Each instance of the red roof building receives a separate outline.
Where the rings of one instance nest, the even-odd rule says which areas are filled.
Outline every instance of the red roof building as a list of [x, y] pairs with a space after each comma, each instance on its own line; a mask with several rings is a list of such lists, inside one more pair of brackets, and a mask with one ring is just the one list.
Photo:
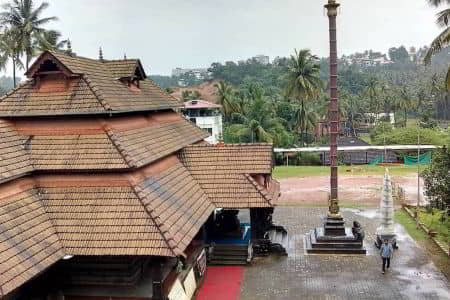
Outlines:
[[205, 224], [216, 208], [239, 209], [273, 209], [279, 194], [279, 184], [271, 178], [272, 164], [272, 145], [205, 145], [203, 141], [209, 134], [174, 111], [184, 105], [147, 79], [139, 59], [115, 60], [95, 60], [57, 52], [43, 52], [26, 74], [30, 79], [0, 100], [0, 298], [8, 299], [50, 297], [57, 299], [159, 299], [168, 293], [182, 272], [174, 272], [176, 264], [182, 261], [186, 271], [203, 252]]

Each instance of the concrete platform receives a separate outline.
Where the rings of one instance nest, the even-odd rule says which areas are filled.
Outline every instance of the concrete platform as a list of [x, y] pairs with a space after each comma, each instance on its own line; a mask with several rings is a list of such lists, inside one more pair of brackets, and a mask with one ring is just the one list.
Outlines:
[[345, 235], [341, 236], [333, 236], [325, 235], [323, 228], [319, 227], [306, 234], [305, 239], [305, 248], [307, 253], [312, 254], [366, 254], [366, 250], [363, 246], [363, 243], [355, 240], [350, 228], [344, 228]]
[[[315, 227], [321, 227], [323, 223], [320, 218], [327, 209], [322, 207], [280, 206], [275, 209], [274, 221], [283, 224], [289, 233], [288, 257], [270, 256], [254, 260], [251, 266], [246, 266], [239, 297], [226, 299], [255, 300], [297, 300], [346, 300], [350, 299], [373, 300], [393, 299], [400, 300], [433, 300], [450, 299], [450, 288], [449, 283], [445, 277], [434, 265], [426, 253], [405, 231], [402, 226], [396, 225], [397, 240], [401, 245], [400, 249], [395, 251], [394, 258], [391, 262], [391, 267], [386, 274], [381, 274], [381, 262], [379, 251], [373, 243], [376, 229], [379, 225], [379, 221], [376, 217], [375, 209], [361, 211], [354, 209], [342, 209], [343, 216], [347, 222], [358, 220], [363, 227], [366, 234], [364, 246], [367, 251], [367, 255], [310, 255], [305, 252], [305, 234]], [[225, 284], [232, 284], [228, 278], [224, 278]]]

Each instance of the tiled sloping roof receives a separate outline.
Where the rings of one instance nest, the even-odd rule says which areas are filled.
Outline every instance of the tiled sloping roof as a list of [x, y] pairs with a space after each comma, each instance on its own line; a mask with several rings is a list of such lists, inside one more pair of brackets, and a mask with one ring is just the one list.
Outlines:
[[179, 253], [185, 250], [212, 212], [214, 207], [198, 184], [182, 164], [178, 162], [172, 167], [156, 176], [149, 177], [136, 187], [137, 192], [147, 210], [153, 217], [157, 223], [161, 223], [159, 227], [171, 246]]
[[190, 144], [200, 141], [209, 136], [207, 132], [197, 127], [183, 118], [179, 120], [165, 123], [122, 132], [113, 133], [110, 135], [112, 140], [116, 142], [123, 151], [129, 158], [135, 166], [139, 167], [175, 152]]
[[30, 189], [0, 200], [0, 297], [7, 294], [50, 266], [64, 256], [62, 246], [48, 216], [45, 212], [40, 201], [34, 190]]
[[[71, 79], [72, 82], [68, 89], [62, 89], [58, 92], [51, 89], [36, 90], [30, 81], [0, 99], [0, 116], [22, 116], [45, 115], [78, 114], [107, 113], [134, 111], [148, 111], [180, 108], [184, 105], [180, 101], [164, 92], [163, 90], [150, 80], [140, 80], [140, 89], [131, 89], [124, 83], [117, 79], [123, 72], [128, 73], [132, 66], [128, 62], [124, 64], [97, 60], [64, 54], [59, 52], [44, 52], [41, 57], [45, 59], [53, 57], [74, 74], [82, 77], [76, 80]], [[52, 84], [66, 85], [65, 80], [56, 80]], [[135, 67], [139, 65], [136, 60], [129, 60], [136, 62]], [[35, 63], [40, 64], [39, 57]]]
[[274, 205], [276, 200], [278, 200], [278, 199], [280, 192], [280, 184], [277, 180], [271, 179], [270, 185], [268, 189], [267, 189], [259, 184], [257, 182], [251, 175], [245, 173], [245, 177], [249, 180], [251, 184], [253, 184], [256, 189], [259, 193], [273, 205]]
[[191, 145], [184, 148], [179, 154], [180, 159], [192, 175], [200, 184], [207, 194], [209, 198], [217, 207], [230, 208], [271, 207], [273, 199], [267, 191], [258, 189], [257, 187], [264, 188], [252, 180], [250, 175], [259, 174], [271, 174], [272, 166], [272, 145], [268, 144], [248, 144], [246, 145]]
[[197, 99], [193, 99], [195, 100], [191, 100], [184, 102], [184, 108], [187, 109], [201, 109], [205, 108], [209, 109], [220, 108], [223, 106], [213, 103], [209, 102], [205, 100]]
[[41, 136], [34, 136], [30, 137], [30, 148], [29, 152], [33, 165], [36, 170], [93, 170], [116, 169], [125, 169], [129, 168], [128, 164], [113, 143], [106, 134], [91, 135]]
[[173, 97], [164, 92], [150, 80], [143, 80], [140, 82], [141, 92], [132, 91], [124, 84], [117, 80], [114, 73], [110, 71], [107, 65], [101, 61], [78, 57], [73, 57], [59, 53], [53, 52], [51, 53], [74, 73], [84, 74], [88, 82], [100, 100], [104, 102], [106, 107], [112, 111], [128, 111], [165, 109], [182, 107], [182, 103]]
[[105, 61], [105, 63], [109, 69], [114, 75], [114, 77], [118, 78], [131, 77], [134, 75], [136, 68], [138, 65], [138, 60], [136, 59], [126, 59], [122, 60], [113, 60]]
[[73, 255], [145, 255], [174, 256], [161, 234], [153, 219], [149, 216], [131, 187], [113, 187], [109, 186], [83, 187], [43, 187], [39, 189], [44, 206], [53, 222], [67, 253]]
[[32, 131], [25, 134], [21, 131], [17, 131], [12, 123], [0, 119], [0, 182], [7, 181], [35, 170], [48, 171], [75, 170], [79, 171], [131, 169], [141, 167], [176, 152], [185, 146], [202, 140], [208, 136], [207, 132], [197, 127], [190, 122], [181, 117], [174, 118], [171, 114], [172, 119], [159, 123], [149, 123], [138, 129], [119, 130], [106, 126], [107, 129], [101, 128], [90, 133], [78, 134], [78, 131], [66, 133], [64, 128], [52, 131], [46, 130], [42, 132], [38, 130]]
[[203, 145], [193, 145], [185, 148], [183, 153], [189, 157], [189, 159], [194, 160], [196, 167], [208, 166], [212, 166], [225, 172], [234, 173], [261, 174], [270, 174], [272, 170], [273, 148], [272, 144], [235, 144], [213, 145], [205, 144]]
[[69, 86], [67, 90], [60, 89], [66, 84], [61, 80], [55, 80], [51, 83], [57, 89], [61, 91], [39, 90], [35, 89], [32, 82], [28, 81], [18, 88], [0, 99], [0, 115], [6, 116], [27, 115], [46, 115], [72, 113], [91, 113], [104, 111], [104, 108], [88, 85], [84, 78], [79, 78]]
[[31, 165], [27, 154], [24, 149], [24, 139], [15, 131], [13, 126], [8, 122], [0, 119], [0, 182], [25, 173], [31, 172], [33, 169]]

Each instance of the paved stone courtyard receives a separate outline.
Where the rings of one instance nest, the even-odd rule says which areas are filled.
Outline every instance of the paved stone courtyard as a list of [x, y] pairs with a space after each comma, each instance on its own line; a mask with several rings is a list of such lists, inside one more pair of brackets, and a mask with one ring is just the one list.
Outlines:
[[290, 234], [288, 257], [257, 258], [251, 266], [246, 268], [243, 282], [241, 286], [241, 300], [260, 299], [407, 299], [450, 299], [450, 285], [444, 275], [435, 267], [422, 248], [418, 246], [400, 225], [396, 225], [396, 229], [399, 234], [398, 241], [400, 248], [395, 252], [391, 269], [385, 275], [381, 274], [381, 262], [378, 252], [373, 243], [375, 230], [379, 222], [376, 216], [376, 210], [342, 210], [348, 227], [354, 220], [358, 220], [364, 227], [366, 233], [365, 246], [369, 253], [365, 256], [346, 256], [306, 255], [303, 244], [304, 234], [316, 226], [321, 226], [321, 215], [325, 215], [327, 208], [289, 207], [280, 206], [275, 209], [274, 218], [275, 223], [284, 225]]

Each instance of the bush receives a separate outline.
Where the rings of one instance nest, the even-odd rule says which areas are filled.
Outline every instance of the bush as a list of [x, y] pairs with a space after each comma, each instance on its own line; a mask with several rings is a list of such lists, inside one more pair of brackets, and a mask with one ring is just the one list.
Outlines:
[[296, 165], [322, 165], [321, 159], [320, 158], [320, 154], [316, 153], [308, 153], [304, 152], [306, 153], [301, 153], [297, 154], [297, 158]]
[[[321, 159], [320, 158], [320, 154], [316, 153], [298, 153], [291, 156], [289, 156], [289, 166], [312, 166], [316, 165], [317, 166], [322, 165]], [[276, 153], [275, 158], [276, 165], [286, 165], [286, 156], [280, 153]]]
[[[371, 140], [373, 144], [378, 145], [383, 145], [385, 139], [386, 145], [416, 145], [418, 141], [418, 127], [408, 127], [392, 129], [386, 132], [384, 137], [382, 129], [377, 126], [371, 134]], [[440, 130], [428, 128], [419, 128], [420, 134], [420, 143], [424, 145], [443, 145], [447, 143], [449, 138], [448, 133], [442, 132]]]
[[379, 123], [379, 124], [375, 126], [375, 127], [370, 133], [370, 138], [373, 143], [379, 137], [381, 137], [382, 140], [385, 133], [386, 135], [386, 136], [393, 133], [393, 128], [391, 124], [389, 123]]
[[422, 177], [424, 178], [425, 190], [427, 195], [433, 198], [433, 200], [438, 202], [445, 203], [445, 205], [450, 205], [450, 152], [446, 146], [441, 149], [437, 150], [433, 156], [433, 160], [431, 164], [422, 173]]

